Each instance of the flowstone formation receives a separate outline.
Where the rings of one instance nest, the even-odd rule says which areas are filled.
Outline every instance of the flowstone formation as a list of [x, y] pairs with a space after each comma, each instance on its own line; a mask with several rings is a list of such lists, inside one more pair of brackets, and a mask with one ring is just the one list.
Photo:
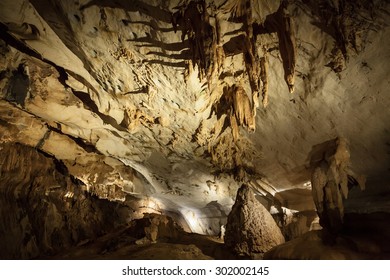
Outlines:
[[284, 242], [285, 240], [280, 230], [275, 221], [267, 210], [256, 198], [251, 188], [244, 184], [238, 189], [236, 200], [228, 217], [225, 234], [225, 243], [227, 247], [240, 256], [255, 258], [262, 258], [263, 254], [272, 248]]

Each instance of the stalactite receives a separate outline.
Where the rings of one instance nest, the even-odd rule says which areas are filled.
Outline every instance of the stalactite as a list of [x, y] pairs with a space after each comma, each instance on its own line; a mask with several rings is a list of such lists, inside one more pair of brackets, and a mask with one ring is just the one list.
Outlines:
[[215, 17], [215, 26], [216, 40], [216, 44], [213, 45], [214, 49], [214, 57], [215, 55], [214, 63], [213, 76], [217, 77], [216, 73], [220, 73], [223, 69], [223, 63], [225, 58], [225, 54], [221, 41], [221, 36], [222, 36], [221, 32], [220, 23], [220, 19], [218, 18], [218, 14], [216, 14]]
[[[293, 93], [294, 89], [295, 66], [296, 64], [296, 50], [295, 35], [294, 22], [292, 17], [288, 13], [287, 9], [288, 1], [282, 1], [282, 2], [277, 12], [267, 17], [266, 21], [264, 23], [264, 27], [268, 33], [277, 32], [279, 43], [279, 51], [283, 62], [284, 74], [284, 78], [288, 86], [290, 93]], [[257, 29], [256, 34], [262, 33]]]
[[230, 117], [230, 124], [232, 132], [232, 134], [234, 142], [237, 142], [239, 138], [240, 134], [239, 131], [239, 127], [237, 123], [236, 117], [232, 115]]
[[261, 90], [262, 92], [262, 103], [264, 108], [267, 107], [268, 103], [268, 61], [266, 56], [260, 58], [260, 77], [262, 84]]
[[253, 115], [256, 115], [256, 110], [258, 106], [258, 100], [260, 84], [260, 67], [259, 60], [257, 52], [256, 43], [256, 38], [253, 33], [253, 25], [252, 6], [250, 0], [235, 0], [231, 1], [227, 1], [222, 8], [226, 13], [230, 13], [231, 17], [242, 22], [245, 33], [243, 45], [243, 52], [246, 70], [248, 78], [252, 93], [252, 109]]
[[244, 89], [240, 86], [233, 86], [231, 90], [232, 90], [233, 98], [233, 106], [235, 117], [236, 115], [237, 123], [240, 125], [242, 125], [248, 128], [248, 130], [253, 131], [255, 130], [255, 119], [253, 115], [250, 101]]
[[245, 36], [245, 43], [244, 57], [246, 70], [248, 75], [249, 83], [251, 87], [252, 92], [252, 96], [257, 96], [259, 92], [260, 83], [260, 72], [259, 74], [260, 67], [256, 49], [255, 47], [255, 43], [253, 42], [253, 38], [249, 37], [250, 36]]
[[[240, 134], [240, 125], [250, 131], [255, 131], [255, 117], [252, 110], [250, 99], [242, 86], [238, 85], [229, 86], [225, 86], [220, 100], [214, 104], [213, 113], [215, 113], [218, 119], [216, 126], [210, 132], [210, 136], [205, 140], [203, 135], [207, 134], [207, 130], [202, 122], [193, 138], [199, 143], [205, 143], [207, 140], [208, 151], [211, 156], [212, 162], [226, 172], [233, 172], [237, 178], [243, 178], [242, 174], [246, 174], [248, 168], [245, 164], [251, 161], [251, 156], [258, 152], [250, 149], [251, 144], [244, 141]], [[230, 133], [225, 129], [230, 127]]]
[[216, 113], [218, 120], [222, 118], [227, 116], [225, 128], [229, 126], [232, 130], [232, 135], [234, 141], [238, 140], [240, 135], [239, 130], [240, 125], [245, 128], [249, 131], [255, 131], [255, 117], [252, 110], [252, 106], [249, 98], [246, 92], [242, 86], [238, 85], [234, 85], [230, 87], [224, 86], [223, 93], [219, 101], [214, 104], [213, 112]]
[[175, 33], [180, 28], [182, 32], [181, 40], [184, 41], [186, 36], [188, 37], [190, 49], [192, 56], [193, 65], [198, 65], [200, 78], [208, 77], [212, 72], [215, 54], [216, 36], [215, 31], [213, 27], [210, 23], [205, 1], [192, 1], [187, 5], [182, 7], [172, 15], [172, 23]]
[[279, 38], [280, 42], [279, 43], [281, 56], [282, 56], [286, 82], [289, 88], [290, 93], [293, 93], [294, 89], [295, 70], [296, 60], [296, 54], [295, 35], [293, 19], [287, 14], [283, 12], [283, 22], [282, 29], [280, 32]]

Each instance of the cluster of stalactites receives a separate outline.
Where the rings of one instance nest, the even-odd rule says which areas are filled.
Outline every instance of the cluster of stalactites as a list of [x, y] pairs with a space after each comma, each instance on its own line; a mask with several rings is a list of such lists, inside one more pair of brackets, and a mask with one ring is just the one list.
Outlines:
[[[274, 13], [270, 15], [261, 23], [257, 23], [252, 14], [252, 4], [250, 0], [231, 0], [225, 2], [222, 6], [217, 8], [222, 12], [231, 14], [229, 20], [235, 22], [238, 20], [242, 22], [244, 31], [245, 31], [242, 49], [245, 63], [245, 67], [252, 93], [252, 102], [254, 115], [259, 103], [260, 94], [262, 97], [262, 103], [265, 108], [268, 103], [268, 72], [267, 47], [260, 42], [261, 55], [259, 56], [258, 46], [256, 43], [259, 35], [264, 34], [276, 33], [278, 36], [280, 54], [283, 62], [284, 78], [291, 94], [294, 90], [294, 82], [296, 58], [295, 33], [294, 28], [293, 19], [288, 13], [287, 9], [288, 1], [282, 1], [278, 10]], [[192, 1], [185, 5], [178, 7], [178, 11], [172, 14], [172, 24], [175, 31], [181, 30], [182, 34], [181, 38], [183, 42], [188, 38], [190, 51], [192, 56], [192, 64], [198, 66], [200, 78], [207, 78], [209, 83], [214, 80], [211, 76], [220, 74], [218, 70], [221, 66], [224, 55], [221, 43], [221, 36], [219, 28], [219, 21], [216, 7], [208, 8], [204, 0]], [[208, 11], [212, 11], [213, 15], [210, 15]]]
[[172, 24], [175, 32], [179, 29], [182, 33], [181, 38], [184, 43], [186, 37], [188, 38], [190, 51], [192, 56], [192, 64], [198, 66], [199, 70], [200, 79], [210, 76], [213, 68], [215, 55], [216, 55], [216, 30], [210, 23], [210, 16], [207, 11], [206, 4], [204, 0], [192, 1], [187, 5], [179, 7], [177, 12], [173, 13], [172, 18]]
[[[252, 101], [248, 102], [246, 93], [242, 87], [235, 85], [232, 88], [236, 102], [234, 104], [241, 106], [234, 108], [237, 122], [231, 117], [231, 121], [234, 139], [237, 139], [238, 131], [236, 124], [246, 126], [252, 132], [255, 128], [255, 121], [256, 111], [259, 106], [260, 93], [262, 98], [262, 104], [264, 108], [268, 105], [268, 65], [267, 50], [266, 46], [261, 46], [262, 56], [259, 55], [256, 43], [257, 36], [263, 33], [271, 33], [276, 32], [279, 40], [279, 51], [283, 61], [284, 77], [290, 93], [294, 92], [294, 82], [296, 58], [295, 31], [292, 17], [288, 14], [287, 7], [287, 1], [282, 1], [278, 10], [273, 14], [269, 15], [261, 25], [255, 23], [252, 13], [251, 0], [243, 0], [241, 1], [227, 1], [225, 4], [225, 10], [230, 8], [232, 16], [241, 18], [245, 32], [243, 52], [244, 56], [245, 66], [251, 90]], [[243, 116], [242, 110], [245, 110], [245, 119]], [[249, 105], [251, 108], [251, 114], [249, 111]]]
[[234, 85], [232, 86], [225, 86], [223, 90], [223, 94], [218, 102], [214, 106], [214, 110], [216, 114], [219, 119], [225, 118], [225, 120], [232, 131], [233, 141], [237, 142], [240, 136], [239, 129], [240, 126], [245, 128], [249, 131], [253, 132], [255, 129], [255, 116], [253, 112], [253, 105], [248, 95], [243, 87], [239, 85]]

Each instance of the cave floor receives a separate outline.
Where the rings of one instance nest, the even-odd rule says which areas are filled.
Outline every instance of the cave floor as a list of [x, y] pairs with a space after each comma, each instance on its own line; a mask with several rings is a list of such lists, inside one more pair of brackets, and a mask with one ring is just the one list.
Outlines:
[[[128, 259], [159, 260], [209, 260], [214, 259], [227, 260], [241, 258], [229, 251], [222, 239], [216, 236], [210, 236], [180, 231], [176, 237], [160, 238], [154, 244], [145, 238], [136, 238], [137, 234], [132, 226], [127, 225], [119, 227], [97, 239], [85, 240], [76, 246], [68, 248], [59, 253], [47, 255], [41, 255], [38, 259], [48, 259], [95, 260], [99, 259], [114, 260]], [[368, 214], [357, 214], [352, 213], [347, 215], [345, 221], [347, 228], [332, 246], [324, 245], [320, 237], [322, 231], [311, 231], [297, 238], [273, 248], [264, 257], [268, 259], [327, 259], [386, 260], [390, 260], [390, 227], [388, 223], [390, 218], [388, 213], [379, 212]]]
[[74, 260], [95, 259], [109, 259], [118, 260], [125, 259], [164, 260], [168, 259], [173, 260], [187, 260], [230, 259], [237, 259], [224, 245], [223, 241], [218, 236], [209, 236], [191, 233], [182, 233], [179, 238], [174, 240], [160, 240], [155, 243], [145, 242], [145, 244], [136, 244], [137, 239], [126, 234], [126, 228], [122, 228], [101, 237], [95, 240], [88, 240], [59, 254], [48, 256], [41, 256], [40, 259], [70, 259]]

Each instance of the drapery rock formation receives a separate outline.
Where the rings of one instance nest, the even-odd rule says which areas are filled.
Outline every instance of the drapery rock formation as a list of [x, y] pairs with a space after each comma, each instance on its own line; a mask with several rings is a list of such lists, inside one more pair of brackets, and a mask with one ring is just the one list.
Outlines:
[[[330, 182], [340, 185], [341, 189], [328, 197], [328, 206], [323, 205], [320, 191], [315, 195], [318, 209], [337, 207], [339, 220], [347, 214], [367, 215], [390, 212], [389, 109], [388, 87], [390, 30], [389, 2], [378, 0], [304, 0], [291, 1], [285, 0], [131, 0], [79, 0], [1, 0], [0, 5], [0, 144], [4, 146], [1, 156], [18, 155], [18, 161], [32, 162], [29, 153], [15, 153], [14, 149], [32, 149], [40, 155], [41, 161], [53, 161], [55, 167], [33, 170], [46, 177], [43, 184], [34, 184], [34, 176], [27, 176], [21, 181], [0, 181], [1, 189], [18, 189], [17, 193], [8, 191], [1, 197], [25, 214], [30, 212], [30, 203], [12, 204], [25, 192], [44, 197], [43, 189], [58, 183], [66, 194], [91, 204], [104, 203], [103, 208], [123, 208], [125, 220], [140, 219], [148, 212], [171, 216], [185, 231], [213, 235], [220, 233], [233, 204], [238, 188], [244, 183], [252, 187], [267, 210], [278, 209], [275, 219], [283, 220], [283, 208], [293, 213], [316, 211], [311, 192], [312, 165], [308, 156], [313, 146], [340, 136], [349, 140], [350, 155], [348, 166], [357, 174], [364, 174], [367, 179], [365, 192], [348, 189], [348, 199], [340, 206], [340, 197], [346, 196], [344, 163], [322, 156], [316, 171], [315, 190], [334, 189]], [[80, 240], [75, 237], [59, 246], [41, 242], [42, 234], [37, 234], [38, 241], [24, 242], [30, 248], [18, 254], [20, 241], [9, 242], [8, 256], [31, 258], [42, 252], [55, 252], [57, 248], [77, 245]], [[9, 229], [16, 221], [1, 217], [1, 240], [9, 240]], [[26, 174], [19, 164], [14, 170], [7, 167], [2, 175], [8, 178], [12, 172]], [[50, 220], [42, 212], [42, 220], [30, 227], [39, 228]], [[309, 228], [303, 224], [292, 231], [288, 238]], [[76, 202], [70, 210], [87, 216], [88, 210], [79, 210]], [[75, 227], [62, 222], [57, 228]], [[96, 224], [104, 224], [104, 217], [99, 217]], [[65, 217], [69, 210], [61, 210], [59, 215]], [[290, 231], [282, 222], [283, 232]], [[56, 208], [63, 209], [55, 200]], [[99, 234], [108, 232], [103, 227]]]
[[262, 257], [265, 252], [285, 241], [283, 236], [279, 228], [271, 215], [261, 203], [256, 199], [254, 194], [250, 187], [246, 185], [242, 185], [238, 191], [235, 203], [232, 208], [227, 220], [225, 235], [225, 242], [226, 246], [238, 255], [255, 258], [258, 257]]

